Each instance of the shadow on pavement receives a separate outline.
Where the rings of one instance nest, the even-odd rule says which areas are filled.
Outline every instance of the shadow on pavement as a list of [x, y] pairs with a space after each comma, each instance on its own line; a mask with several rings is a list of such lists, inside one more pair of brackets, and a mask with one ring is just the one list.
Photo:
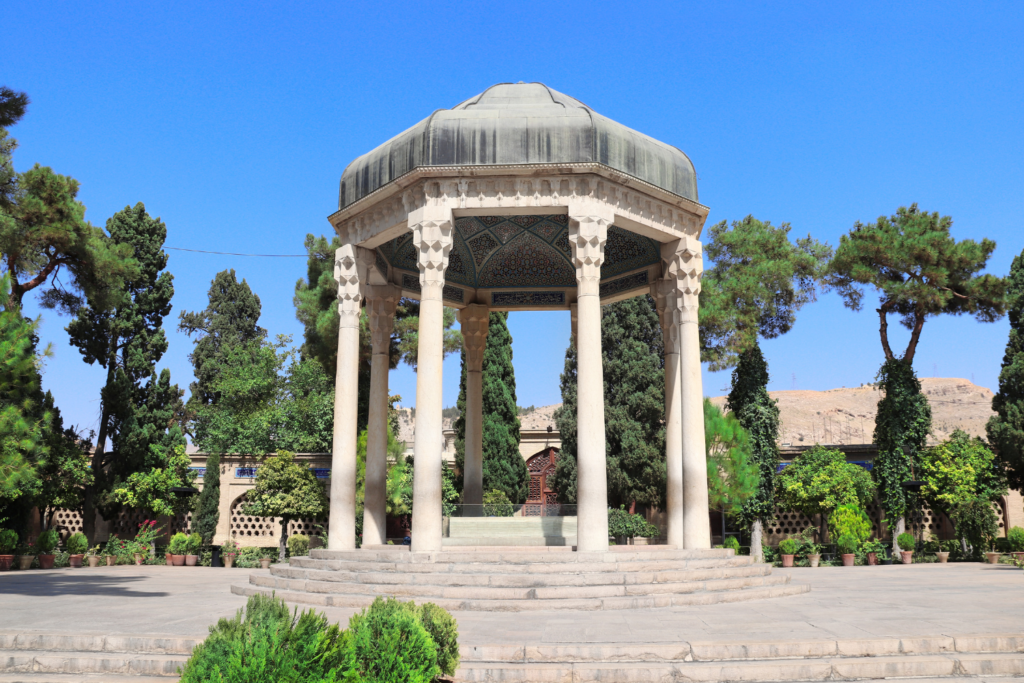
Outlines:
[[69, 595], [93, 595], [142, 598], [149, 597], [164, 597], [171, 594], [163, 591], [134, 591], [132, 585], [145, 577], [77, 576], [60, 573], [39, 572], [24, 576], [11, 576], [0, 582], [0, 594], [15, 594], [45, 597]]

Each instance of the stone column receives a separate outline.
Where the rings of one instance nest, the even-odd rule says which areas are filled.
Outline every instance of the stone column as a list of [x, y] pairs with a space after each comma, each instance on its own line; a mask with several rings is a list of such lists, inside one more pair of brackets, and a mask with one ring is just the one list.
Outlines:
[[447, 220], [410, 220], [414, 243], [417, 250], [421, 290], [418, 338], [418, 357], [416, 403], [416, 428], [414, 440], [414, 466], [412, 530], [412, 552], [437, 551], [441, 549], [442, 531], [442, 376], [443, 354], [443, 310], [442, 295], [444, 276], [452, 244], [453, 226], [449, 215]]
[[667, 474], [666, 510], [667, 514], [667, 543], [679, 549], [684, 548], [683, 527], [683, 483], [681, 382], [679, 346], [682, 299], [675, 287], [675, 281], [662, 279], [652, 285], [652, 294], [657, 306], [663, 337], [665, 396], [665, 412], [666, 434], [665, 443]]
[[577, 335], [578, 321], [578, 304], [570, 304], [571, 330], [571, 335], [575, 343], [575, 340]]
[[[463, 471], [464, 488], [462, 504], [472, 506], [482, 506], [482, 408], [482, 365], [489, 323], [489, 307], [472, 303], [459, 311], [459, 317], [464, 344], [467, 366], [465, 417], [465, 457]], [[482, 512], [479, 508], [471, 507], [466, 510], [468, 515], [476, 516]]]
[[350, 550], [355, 548], [356, 441], [357, 437], [359, 330], [360, 311], [367, 274], [366, 251], [347, 243], [336, 250], [334, 276], [338, 284], [339, 329], [334, 414], [328, 546], [330, 550]]
[[388, 421], [388, 375], [390, 367], [390, 347], [395, 311], [401, 294], [396, 287], [388, 285], [366, 286], [366, 305], [372, 344], [371, 375], [368, 415], [363, 530], [363, 545], [382, 545], [387, 543], [386, 524], [386, 496]]
[[578, 552], [607, 551], [608, 542], [606, 456], [601, 335], [601, 305], [599, 295], [600, 272], [610, 219], [591, 215], [569, 216], [569, 234], [578, 285], [577, 303], [578, 325], [576, 340], [578, 371], [578, 409], [577, 423], [578, 445], [577, 459], [578, 483], [577, 505], [578, 523]]
[[710, 548], [710, 527], [703, 415], [703, 401], [698, 324], [698, 309], [701, 277], [703, 272], [701, 242], [691, 238], [684, 238], [674, 245], [665, 245], [666, 249], [675, 246], [674, 252], [662, 255], [666, 279], [671, 280], [680, 300], [678, 307], [680, 316], [679, 335], [680, 356], [683, 482], [683, 541], [685, 549], [699, 549]]

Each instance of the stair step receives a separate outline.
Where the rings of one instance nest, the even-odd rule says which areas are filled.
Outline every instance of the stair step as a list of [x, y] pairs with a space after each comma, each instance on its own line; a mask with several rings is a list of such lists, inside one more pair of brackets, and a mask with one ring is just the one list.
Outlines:
[[0, 631], [0, 651], [55, 651], [125, 653], [147, 653], [189, 655], [195, 646], [202, 642], [205, 638], [166, 636], [101, 635], [32, 632]]
[[71, 674], [49, 673], [21, 672], [17, 673], [0, 673], [0, 683], [171, 683], [180, 679], [176, 676], [172, 677], [166, 676], [137, 676], [129, 674]]
[[5, 650], [0, 650], [0, 670], [6, 674], [17, 673], [103, 674], [123, 674], [147, 676], [178, 676], [178, 670], [188, 659], [188, 655], [174, 654], [127, 653], [83, 651]]
[[650, 546], [642, 551], [635, 546], [621, 546], [621, 550], [611, 549], [607, 552], [574, 552], [570, 548], [552, 547], [497, 549], [465, 550], [412, 553], [403, 546], [396, 546], [396, 550], [351, 550], [347, 551], [316, 549], [310, 551], [310, 558], [316, 560], [338, 560], [419, 564], [456, 563], [532, 563], [537, 561], [538, 553], [551, 553], [554, 562], [612, 562], [666, 560], [718, 560], [736, 557], [731, 549], [683, 550], [670, 549], [666, 546]]
[[615, 572], [653, 572], [692, 569], [708, 569], [757, 566], [749, 557], [734, 557], [714, 559], [666, 560], [626, 560], [611, 562], [565, 562], [535, 558], [530, 562], [483, 562], [395, 563], [384, 561], [330, 560], [300, 558], [290, 558], [289, 566], [304, 569], [331, 571], [350, 571], [355, 572], [382, 571], [410, 573], [511, 574], [522, 574], [525, 569], [534, 574], [573, 574]]

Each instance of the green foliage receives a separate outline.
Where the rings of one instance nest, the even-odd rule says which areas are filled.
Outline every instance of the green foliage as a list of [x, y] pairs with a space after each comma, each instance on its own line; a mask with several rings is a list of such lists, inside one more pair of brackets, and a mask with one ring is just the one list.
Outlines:
[[17, 532], [11, 529], [0, 530], [0, 554], [8, 554], [12, 552], [18, 544], [19, 541], [19, 537]]
[[65, 548], [69, 554], [74, 555], [85, 554], [88, 549], [88, 540], [82, 532], [77, 532], [69, 536], [65, 544]]
[[723, 547], [729, 549], [733, 549], [736, 554], [739, 554], [740, 550], [740, 544], [738, 539], [734, 536], [727, 536], [723, 541]]
[[848, 505], [864, 508], [874, 497], [875, 485], [867, 471], [860, 466], [847, 463], [842, 452], [817, 445], [810, 450], [800, 454], [791, 464], [784, 468], [777, 478], [778, 495], [781, 507], [801, 512], [809, 517], [818, 514], [828, 515], [841, 506]]
[[161, 449], [153, 448], [147, 469], [130, 473], [124, 481], [115, 481], [111, 495], [113, 500], [132, 509], [143, 510], [158, 515], [172, 516], [178, 512], [189, 509], [191, 498], [183, 498], [175, 494], [172, 489], [179, 487], [189, 487], [194, 483], [196, 475], [190, 468], [190, 460], [185, 451], [184, 444], [175, 446], [169, 453]]
[[56, 530], [51, 528], [39, 534], [34, 545], [36, 550], [40, 554], [51, 554], [54, 549], [59, 545], [59, 536]]
[[859, 543], [863, 543], [870, 538], [872, 531], [871, 522], [864, 510], [856, 504], [844, 504], [835, 509], [829, 517], [828, 524], [831, 535], [836, 538], [840, 538], [844, 536], [851, 536]]
[[498, 490], [491, 490], [484, 494], [483, 499], [483, 515], [486, 517], [511, 517], [514, 511], [513, 505], [509, 500], [504, 491]]
[[303, 534], [294, 534], [289, 537], [287, 545], [288, 549], [288, 553], [290, 557], [308, 556], [310, 541], [308, 536]]
[[818, 242], [809, 236], [792, 243], [789, 238], [790, 226], [786, 222], [778, 227], [749, 216], [728, 226], [725, 220], [709, 228], [703, 252], [714, 264], [702, 277], [699, 316], [703, 361], [710, 362], [712, 370], [721, 370], [733, 365], [741, 354], [757, 344], [758, 337], [769, 339], [788, 332], [795, 322], [795, 314], [803, 305], [816, 299], [817, 282], [822, 276], [832, 252], [830, 246]]
[[[602, 307], [602, 339], [606, 434], [606, 456], [609, 505], [613, 507], [637, 503], [663, 507], [666, 487], [663, 347], [660, 326], [653, 299], [646, 296], [629, 299]], [[575, 503], [577, 492], [577, 356], [574, 342], [570, 342], [560, 383], [563, 403], [554, 416], [561, 435], [562, 445], [552, 483], [562, 502]]]
[[[1013, 526], [1007, 533], [1006, 537], [1009, 547], [1012, 552], [1024, 552], [1024, 528]], [[2, 543], [2, 539], [0, 539], [0, 543]]]
[[657, 537], [660, 531], [656, 525], [648, 523], [642, 515], [629, 513], [623, 506], [617, 509], [609, 507], [608, 514], [609, 535], [617, 538], [621, 537], [632, 538], [650, 538]]
[[320, 363], [312, 358], [295, 359], [293, 355], [283, 382], [279, 423], [276, 448], [308, 453], [331, 453], [333, 435], [334, 379], [327, 374]]
[[779, 553], [785, 555], [795, 555], [798, 551], [800, 547], [800, 543], [796, 539], [786, 538], [779, 543]]
[[207, 457], [203, 479], [203, 488], [197, 499], [193, 513], [192, 527], [203, 539], [204, 543], [211, 544], [219, 521], [220, 491], [220, 454], [212, 453]]
[[999, 378], [999, 390], [993, 398], [992, 407], [997, 414], [991, 417], [987, 425], [988, 438], [1005, 469], [1011, 486], [1016, 489], [1024, 489], [1024, 252], [1014, 258], [1007, 281], [1006, 300], [1010, 329]]
[[442, 510], [443, 516], [451, 516], [456, 510], [460, 499], [458, 491], [456, 487], [456, 478], [455, 474], [448, 466], [446, 461], [442, 461]]
[[291, 616], [282, 600], [258, 595], [249, 598], [245, 610], [240, 610], [233, 619], [222, 619], [210, 629], [210, 634], [203, 643], [197, 646], [181, 671], [183, 683], [197, 683], [209, 681], [222, 681], [226, 683], [323, 683], [345, 680], [339, 675], [344, 669], [344, 649], [346, 641], [338, 625], [329, 625], [325, 616], [310, 610]]
[[732, 516], [740, 515], [745, 505], [759, 490], [759, 474], [757, 466], [753, 463], [750, 448], [749, 435], [736, 418], [734, 413], [724, 414], [705, 397], [704, 402], [704, 427], [710, 506]]
[[861, 550], [865, 553], [870, 553], [883, 554], [888, 546], [875, 538], [864, 542], [861, 547]]
[[203, 543], [203, 540], [201, 535], [197, 533], [193, 533], [188, 536], [186, 547], [186, 554], [191, 555], [197, 555]]
[[435, 644], [437, 665], [443, 675], [453, 676], [458, 667], [460, 656], [458, 642], [458, 624], [452, 615], [445, 610], [432, 603], [425, 603], [418, 607], [418, 618]]
[[879, 387], [884, 395], [878, 404], [875, 423], [874, 440], [880, 451], [874, 462], [874, 469], [880, 488], [881, 503], [886, 512], [886, 519], [890, 529], [894, 529], [897, 523], [906, 513], [912, 502], [902, 484], [911, 479], [911, 463], [922, 450], [931, 427], [931, 411], [927, 399], [921, 392], [921, 386], [911, 365], [900, 360], [890, 359], [883, 364], [878, 376]]
[[528, 494], [529, 474], [519, 449], [520, 425], [516, 403], [516, 388], [512, 357], [512, 338], [507, 326], [508, 312], [491, 312], [483, 361], [482, 384], [483, 476], [483, 490], [502, 490], [510, 502], [524, 503]]
[[26, 108], [29, 103], [29, 99], [26, 93], [15, 91], [5, 86], [0, 88], [0, 128], [7, 128], [18, 122], [24, 115]]
[[856, 553], [860, 545], [860, 541], [857, 536], [850, 534], [846, 534], [839, 536], [839, 537], [836, 543], [839, 552], [843, 554], [851, 554]]
[[752, 460], [757, 469], [758, 485], [755, 493], [745, 501], [741, 517], [749, 524], [758, 519], [768, 523], [773, 518], [775, 511], [775, 483], [779, 460], [778, 441], [779, 423], [779, 412], [776, 401], [770, 398], [767, 389], [769, 378], [768, 368], [756, 339], [748, 348], [739, 354], [738, 363], [732, 374], [732, 388], [728, 397], [728, 406], [740, 424], [749, 433], [749, 446]]
[[167, 551], [171, 554], [176, 555], [183, 555], [187, 553], [188, 537], [185, 533], [178, 532], [173, 535], [169, 543]]
[[90, 453], [91, 441], [83, 437], [72, 427], [65, 428], [60, 410], [56, 407], [52, 394], [48, 391], [41, 397], [44, 414], [49, 413], [51, 420], [48, 429], [43, 433], [47, 454], [36, 465], [36, 482], [29, 495], [25, 495], [25, 500], [37, 508], [41, 527], [59, 508], [78, 510], [82, 507], [85, 487], [94, 482]]
[[282, 451], [275, 455], [264, 458], [256, 473], [255, 487], [246, 494], [243, 513], [247, 515], [282, 518], [282, 532], [280, 536], [279, 560], [284, 562], [287, 537], [287, 524], [290, 519], [305, 518], [319, 519], [327, 514], [327, 501], [323, 486], [317, 480], [313, 472], [306, 465], [296, 462], [293, 453]]
[[980, 558], [982, 553], [988, 549], [992, 548], [998, 533], [998, 518], [990, 502], [976, 499], [959, 504], [951, 511], [950, 516], [958, 537], [968, 545], [974, 558]]
[[387, 683], [428, 683], [441, 673], [437, 662], [438, 654], [435, 643], [419, 619], [413, 603], [404, 603], [392, 598], [385, 599], [378, 597], [370, 607], [350, 618], [346, 652], [346, 666], [351, 667], [357, 676], [354, 680]]
[[1007, 486], [1005, 476], [994, 455], [980, 438], [972, 438], [966, 433], [958, 429], [945, 441], [937, 446], [924, 450], [918, 461], [917, 474], [925, 483], [920, 493], [932, 508], [948, 513], [952, 508], [971, 500], [994, 501], [1006, 494]]
[[904, 551], [913, 551], [915, 548], [916, 540], [912, 533], [904, 532], [897, 537], [896, 541], [899, 548]]

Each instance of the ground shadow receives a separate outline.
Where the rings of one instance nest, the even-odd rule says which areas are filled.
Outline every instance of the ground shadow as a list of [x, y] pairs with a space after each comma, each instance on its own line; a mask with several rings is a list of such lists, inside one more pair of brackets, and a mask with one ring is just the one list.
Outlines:
[[133, 590], [132, 584], [146, 577], [79, 576], [60, 573], [36, 572], [22, 576], [9, 576], [0, 581], [0, 595], [11, 594], [46, 597], [73, 595], [88, 595], [143, 598], [150, 597], [164, 597], [171, 594], [164, 591], [145, 591]]

